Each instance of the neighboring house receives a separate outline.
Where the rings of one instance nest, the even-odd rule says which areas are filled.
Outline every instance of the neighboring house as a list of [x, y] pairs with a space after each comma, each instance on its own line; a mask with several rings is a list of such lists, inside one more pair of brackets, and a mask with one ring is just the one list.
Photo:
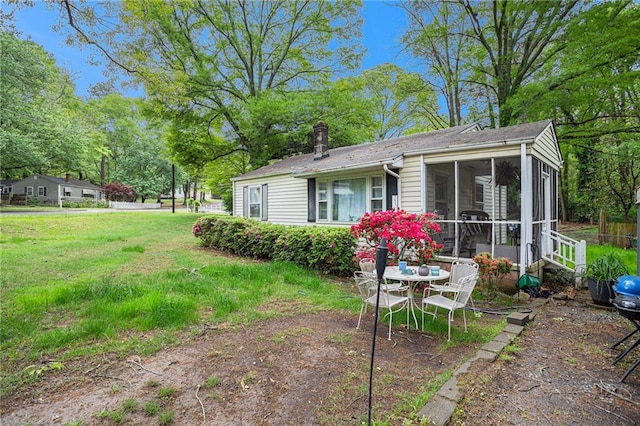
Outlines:
[[13, 184], [17, 181], [14, 180], [0, 180], [0, 203], [8, 203], [11, 197]]
[[517, 263], [531, 265], [539, 254], [546, 259], [569, 269], [585, 266], [584, 243], [566, 239], [557, 233], [558, 217], [558, 174], [563, 162], [554, 127], [551, 120], [497, 129], [482, 129], [475, 124], [352, 146], [328, 149], [328, 128], [323, 122], [314, 127], [315, 153], [290, 157], [232, 179], [233, 187], [233, 214], [276, 223], [302, 225], [350, 225], [358, 222], [364, 213], [397, 208], [412, 212], [436, 212], [443, 232], [435, 238], [446, 245], [441, 255], [445, 258], [472, 257], [477, 251], [489, 251], [495, 256], [508, 256]]
[[59, 204], [61, 200], [76, 201], [92, 200], [97, 201], [105, 201], [104, 192], [102, 188], [86, 181], [71, 178], [71, 174], [66, 174], [66, 178], [60, 178], [43, 175], [34, 175], [13, 183], [13, 196], [25, 196], [28, 198], [37, 198], [41, 204]]

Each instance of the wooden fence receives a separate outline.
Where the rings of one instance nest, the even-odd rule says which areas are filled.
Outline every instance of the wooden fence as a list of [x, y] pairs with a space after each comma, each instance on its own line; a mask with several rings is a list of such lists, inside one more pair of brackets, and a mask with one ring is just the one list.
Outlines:
[[599, 217], [598, 236], [598, 244], [609, 244], [623, 248], [630, 248], [633, 244], [637, 247], [638, 236], [637, 223], [628, 223], [608, 222], [605, 213], [601, 212]]

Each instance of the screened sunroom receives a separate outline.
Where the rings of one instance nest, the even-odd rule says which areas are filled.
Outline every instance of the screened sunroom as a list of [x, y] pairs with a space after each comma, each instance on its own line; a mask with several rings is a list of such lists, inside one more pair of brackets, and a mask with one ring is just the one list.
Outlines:
[[564, 237], [558, 233], [558, 175], [562, 161], [552, 125], [535, 137], [525, 141], [516, 137], [512, 141], [507, 138], [481, 150], [458, 150], [433, 156], [423, 154], [423, 211], [436, 212], [442, 232], [435, 237], [444, 247], [440, 254], [441, 259], [472, 258], [476, 253], [489, 252], [494, 257], [506, 257], [519, 264], [527, 266], [542, 258], [575, 269], [577, 262], [584, 262], [583, 253], [575, 254], [576, 244], [571, 241], [567, 247]]

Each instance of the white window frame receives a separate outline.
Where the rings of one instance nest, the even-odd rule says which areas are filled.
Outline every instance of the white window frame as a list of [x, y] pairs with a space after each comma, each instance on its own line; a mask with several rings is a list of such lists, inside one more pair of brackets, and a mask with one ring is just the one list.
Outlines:
[[32, 186], [26, 186], [25, 191], [27, 196], [33, 196], [34, 192], [34, 187]]
[[[316, 208], [318, 221], [325, 222], [329, 222], [329, 193], [330, 185], [329, 181], [318, 181], [317, 186], [317, 203]], [[320, 207], [323, 206], [324, 210]]]
[[[371, 213], [384, 210], [385, 188], [385, 183], [384, 176], [380, 175], [373, 175], [369, 177], [370, 185], [370, 192], [369, 207]], [[374, 208], [374, 202], [380, 201], [380, 208], [378, 209]], [[374, 179], [380, 179], [380, 185], [374, 185]], [[375, 190], [378, 188], [380, 192], [380, 196], [378, 197], [375, 196]]]
[[37, 189], [38, 197], [42, 197], [46, 196], [46, 191], [44, 186], [38, 186]]
[[[261, 220], [262, 216], [262, 185], [249, 185], [247, 193], [248, 198], [247, 203], [248, 210], [247, 213], [248, 217], [256, 219]], [[258, 197], [258, 202], [252, 202], [251, 197], [252, 191], [257, 191]], [[256, 206], [257, 204], [258, 210], [258, 216], [252, 214], [252, 206]]]
[[[317, 222], [328, 223], [356, 223], [361, 218], [358, 218], [353, 221], [348, 221], [334, 220], [332, 212], [334, 203], [333, 193], [334, 182], [339, 181], [344, 181], [360, 179], [365, 179], [365, 200], [366, 212], [373, 213], [373, 201], [382, 200], [382, 210], [385, 210], [386, 202], [386, 181], [383, 174], [377, 174], [374, 175], [338, 176], [331, 178], [317, 181], [316, 190], [316, 210]], [[373, 178], [382, 178], [381, 193], [382, 197], [373, 197]], [[321, 208], [321, 204], [326, 206], [326, 215], [323, 217]]]
[[485, 205], [485, 185], [476, 178], [475, 182], [474, 191], [474, 201], [475, 209], [484, 211]]

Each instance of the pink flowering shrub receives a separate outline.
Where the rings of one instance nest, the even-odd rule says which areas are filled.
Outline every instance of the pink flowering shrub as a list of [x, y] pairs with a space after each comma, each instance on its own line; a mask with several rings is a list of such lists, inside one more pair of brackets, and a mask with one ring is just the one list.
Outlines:
[[365, 213], [358, 224], [351, 227], [351, 231], [354, 236], [363, 240], [365, 245], [356, 251], [356, 261], [365, 258], [375, 258], [375, 251], [382, 238], [386, 238], [389, 250], [389, 264], [395, 264], [399, 260], [415, 260], [419, 263], [427, 262], [432, 256], [434, 251], [441, 249], [442, 245], [434, 241], [431, 236], [436, 233], [440, 232], [440, 226], [435, 221], [437, 216], [432, 213], [409, 213], [403, 210], [390, 210], [372, 213]]
[[513, 265], [513, 262], [507, 258], [501, 257], [492, 258], [491, 254], [487, 252], [483, 252], [475, 255], [472, 260], [479, 265], [479, 278], [489, 291], [496, 291], [498, 281], [510, 272]]

